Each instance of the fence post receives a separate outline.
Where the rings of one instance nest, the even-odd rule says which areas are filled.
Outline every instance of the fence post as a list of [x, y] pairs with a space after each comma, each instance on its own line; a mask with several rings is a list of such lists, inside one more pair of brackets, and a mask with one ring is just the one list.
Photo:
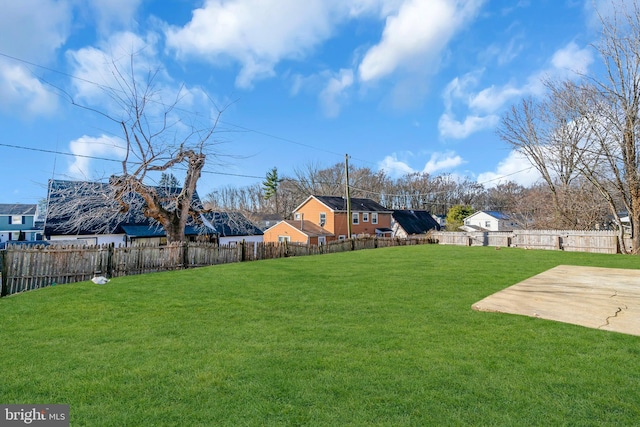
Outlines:
[[241, 257], [240, 261], [242, 262], [246, 261], [246, 243], [244, 239], [241, 242]]
[[8, 296], [8, 277], [7, 275], [8, 263], [6, 260], [6, 250], [2, 250], [0, 253], [0, 274], [1, 280], [0, 293], [0, 297]]
[[189, 267], [188, 264], [188, 241], [183, 241], [182, 244], [182, 259], [183, 269], [187, 269]]
[[113, 277], [113, 270], [114, 270], [113, 266], [114, 250], [115, 245], [116, 244], [112, 243], [108, 246], [107, 259], [107, 264], [105, 270], [106, 270], [105, 275], [107, 277]]

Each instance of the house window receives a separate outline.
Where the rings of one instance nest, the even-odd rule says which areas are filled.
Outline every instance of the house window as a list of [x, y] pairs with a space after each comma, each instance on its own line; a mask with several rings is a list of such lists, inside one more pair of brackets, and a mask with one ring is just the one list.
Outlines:
[[319, 215], [319, 224], [320, 226], [324, 226], [326, 223], [326, 213], [322, 212]]
[[352, 224], [356, 225], [359, 224], [359, 213], [355, 212], [357, 213], [352, 213]]
[[370, 213], [367, 212], [363, 213], [363, 216], [362, 221], [365, 222], [369, 222], [369, 214]]
[[291, 237], [289, 236], [284, 236], [280, 235], [282, 236], [278, 236], [278, 242], [282, 243], [283, 242], [289, 242], [291, 241]]
[[9, 224], [24, 224], [24, 217], [20, 215], [12, 215], [9, 219]]
[[338, 240], [343, 241], [341, 240], [346, 240], [346, 235], [339, 235]]
[[296, 220], [301, 220], [302, 218], [302, 214], [300, 213], [295, 213], [294, 218]]
[[378, 224], [378, 214], [376, 213], [371, 213], [371, 223], [374, 224]]

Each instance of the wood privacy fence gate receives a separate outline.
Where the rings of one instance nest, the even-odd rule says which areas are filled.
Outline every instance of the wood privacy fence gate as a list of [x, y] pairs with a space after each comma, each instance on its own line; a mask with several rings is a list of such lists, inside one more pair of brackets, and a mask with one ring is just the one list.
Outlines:
[[12, 245], [0, 252], [0, 260], [2, 283], [0, 297], [53, 285], [89, 280], [96, 276], [114, 277], [206, 266], [229, 263], [297, 256], [315, 255], [385, 247], [436, 243], [430, 237], [419, 237], [406, 239], [369, 237], [338, 241], [319, 246], [286, 242], [278, 243], [266, 243], [244, 242], [234, 245], [218, 245], [196, 242], [173, 244], [165, 246], [142, 246], [116, 247], [112, 245], [94, 246], [59, 245], [41, 246], [28, 246]]

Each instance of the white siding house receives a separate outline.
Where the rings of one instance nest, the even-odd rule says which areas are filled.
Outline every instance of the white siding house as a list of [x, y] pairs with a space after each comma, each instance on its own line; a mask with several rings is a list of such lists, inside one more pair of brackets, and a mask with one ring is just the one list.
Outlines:
[[511, 231], [519, 228], [517, 222], [504, 213], [496, 211], [479, 211], [464, 219], [464, 226], [460, 228], [466, 231]]

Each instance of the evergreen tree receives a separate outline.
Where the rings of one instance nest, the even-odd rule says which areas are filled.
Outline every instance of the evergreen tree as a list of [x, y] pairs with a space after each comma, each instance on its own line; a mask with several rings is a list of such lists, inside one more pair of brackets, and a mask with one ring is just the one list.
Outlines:
[[264, 197], [265, 200], [269, 200], [274, 197], [275, 203], [275, 212], [278, 213], [278, 197], [277, 192], [280, 180], [279, 180], [277, 168], [275, 167], [266, 173], [266, 179], [263, 183]]

